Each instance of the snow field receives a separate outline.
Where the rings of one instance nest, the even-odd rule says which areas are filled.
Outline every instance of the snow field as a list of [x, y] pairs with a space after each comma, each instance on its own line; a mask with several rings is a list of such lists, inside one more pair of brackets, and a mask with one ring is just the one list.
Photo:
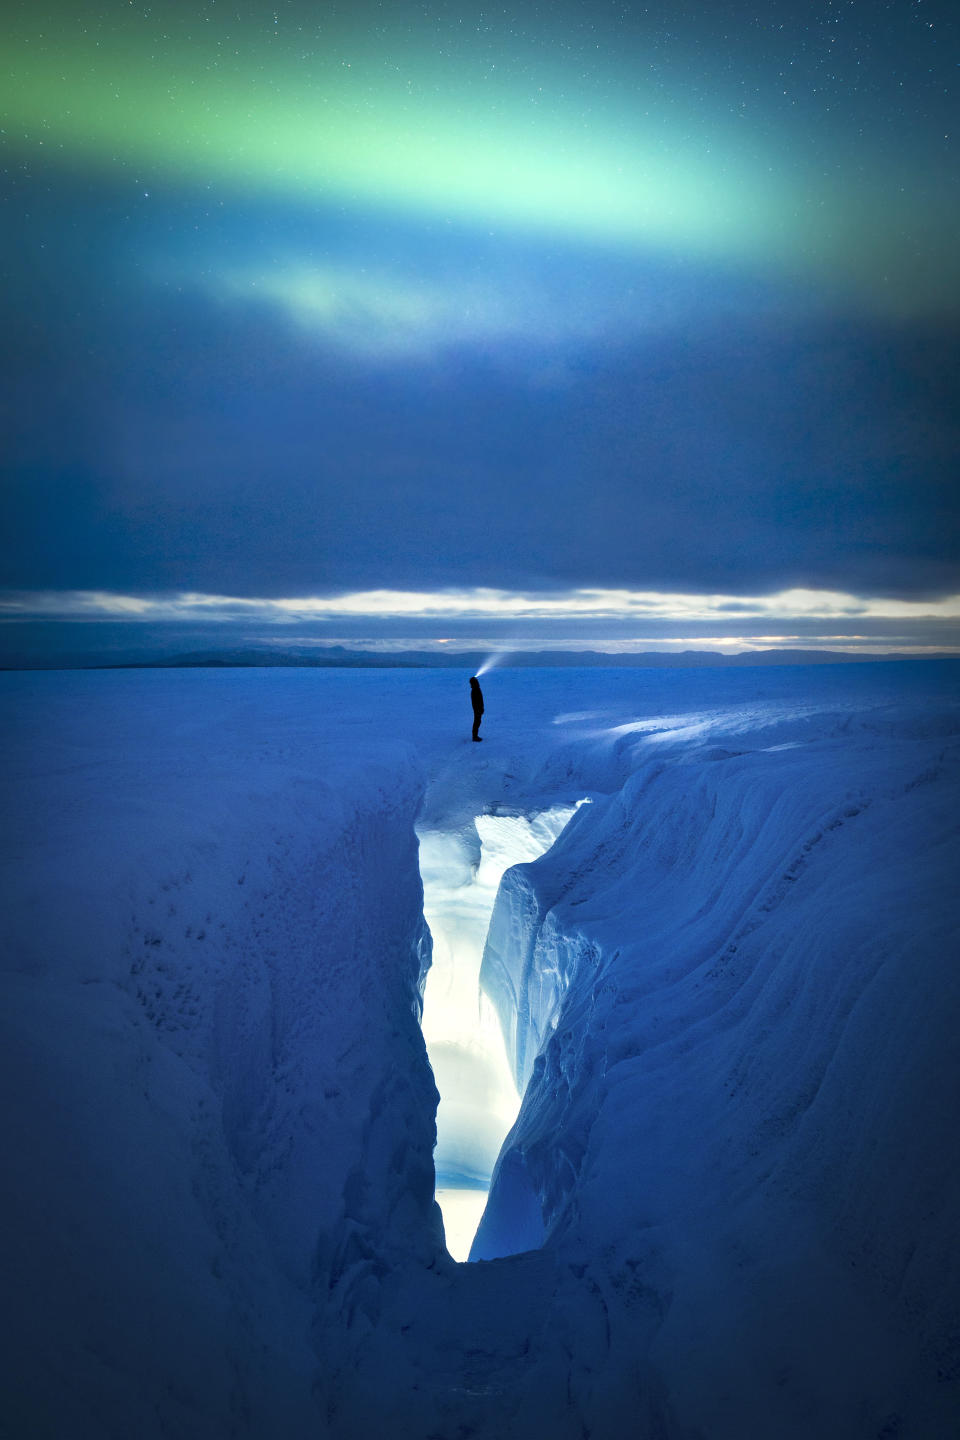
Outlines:
[[388, 1250], [393, 1228], [409, 1241], [405, 1207], [415, 1207], [431, 1254], [439, 1247], [439, 1225], [430, 1230], [434, 1091], [417, 1022], [421, 968], [428, 958], [411, 821], [422, 789], [410, 747], [363, 736], [367, 707], [324, 724], [324, 692], [272, 685], [264, 675], [130, 674], [50, 676], [6, 687], [8, 783], [3, 811], [15, 818], [2, 849], [7, 997], [3, 1008], [4, 1124], [7, 1157], [9, 1372], [19, 1435], [316, 1434], [324, 1422], [315, 1389], [325, 1345], [315, 1323], [318, 1253], [328, 1254], [345, 1305], [363, 1281], [349, 1251], [367, 1235], [369, 1202], [359, 1176], [371, 1175], [378, 1240]]
[[[940, 1440], [955, 1433], [960, 1375], [954, 1233], [960, 1195], [957, 937], [958, 687], [953, 666], [924, 663], [754, 672], [497, 671], [486, 683], [485, 746], [470, 746], [466, 677], [445, 672], [185, 671], [0, 676], [4, 734], [2, 1144], [9, 1160], [4, 1201], [5, 1409], [0, 1426], [16, 1436], [328, 1436], [736, 1439]], [[415, 835], [467, 834], [475, 816], [527, 816], [591, 796], [544, 857], [506, 869], [480, 968], [525, 1096], [498, 1162], [475, 1253], [504, 1257], [456, 1267], [442, 1248], [431, 1153], [437, 1097], [417, 1020], [430, 956]]]
[[[518, 1014], [518, 1056], [541, 1045], [518, 1123], [497, 1171], [474, 1255], [497, 1254], [514, 1208], [537, 1194], [550, 1245], [587, 1255], [601, 1236], [650, 1292], [655, 1283], [664, 1315], [651, 1350], [678, 1416], [713, 1438], [743, 1433], [745, 1417], [779, 1435], [819, 1433], [855, 1436], [899, 1416], [897, 1434], [946, 1435], [957, 1396], [937, 1392], [958, 1369], [951, 1339], [957, 1295], [954, 1219], [960, 1198], [953, 1116], [960, 1096], [955, 1048], [947, 1033], [960, 1016], [956, 909], [950, 898], [956, 862], [957, 744], [916, 738], [917, 716], [825, 722], [816, 741], [746, 751], [746, 734], [662, 768], [656, 761], [566, 834], [551, 856], [504, 878], [484, 960], [484, 982], [509, 990], [500, 1008]], [[605, 1287], [612, 1329], [620, 1302], [614, 1267]], [[902, 1399], [927, 1371], [927, 1394], [906, 1413]], [[882, 1307], [871, 1308], [858, 1284], [865, 1266]], [[700, 1334], [704, 1358], [691, 1364], [690, 1334]]]

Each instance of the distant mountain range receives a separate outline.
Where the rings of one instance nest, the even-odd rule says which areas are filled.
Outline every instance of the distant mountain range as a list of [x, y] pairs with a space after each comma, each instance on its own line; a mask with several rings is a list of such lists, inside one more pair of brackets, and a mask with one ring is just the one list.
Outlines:
[[[282, 650], [257, 648], [204, 650], [166, 656], [147, 652], [121, 654], [108, 661], [102, 654], [75, 655], [69, 658], [49, 656], [7, 656], [0, 669], [13, 670], [157, 668], [292, 667], [327, 668], [439, 668], [477, 671], [490, 656], [490, 651], [433, 651], [411, 650], [389, 653], [341, 648], [288, 647]], [[921, 657], [904, 653], [877, 654], [809, 649], [770, 649], [724, 654], [708, 651], [607, 653], [595, 651], [508, 651], [497, 656], [496, 668], [569, 667], [659, 668], [772, 666], [856, 663], [918, 659], [957, 659], [945, 652]]]

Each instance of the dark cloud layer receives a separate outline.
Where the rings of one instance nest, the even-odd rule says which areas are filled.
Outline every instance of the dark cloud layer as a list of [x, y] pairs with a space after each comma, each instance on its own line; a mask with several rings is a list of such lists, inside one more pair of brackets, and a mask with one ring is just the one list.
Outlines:
[[[798, 585], [882, 595], [931, 596], [957, 590], [958, 333], [948, 322], [878, 320], [831, 296], [705, 263], [534, 246], [508, 235], [478, 237], [405, 222], [385, 231], [377, 215], [211, 207], [207, 195], [169, 191], [151, 203], [106, 185], [67, 186], [50, 173], [16, 190], [18, 224], [11, 227], [3, 384], [12, 401], [6, 414], [3, 578], [10, 588], [196, 590], [239, 595], [291, 595], [367, 588], [604, 586], [755, 594]], [[361, 271], [386, 276], [384, 297], [298, 315], [285, 300], [218, 289], [220, 272], [266, 275], [280, 239], [305, 267], [335, 265], [341, 286]], [[456, 295], [479, 293], [492, 317], [459, 314]]]

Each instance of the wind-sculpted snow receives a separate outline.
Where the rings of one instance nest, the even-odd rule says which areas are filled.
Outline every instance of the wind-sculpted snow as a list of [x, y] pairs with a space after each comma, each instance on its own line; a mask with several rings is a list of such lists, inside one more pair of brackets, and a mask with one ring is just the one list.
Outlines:
[[[876, 1433], [862, 1417], [870, 1410], [891, 1434], [940, 1435], [958, 1395], [958, 1280], [955, 1239], [960, 1189], [955, 1127], [960, 1088], [955, 1036], [960, 1014], [955, 878], [959, 757], [956, 714], [884, 710], [866, 715], [712, 723], [692, 748], [644, 761], [618, 794], [593, 806], [542, 861], [506, 873], [491, 926], [481, 977], [509, 1022], [520, 1074], [533, 1074], [515, 1130], [503, 1153], [474, 1253], [481, 1257], [522, 1249], [531, 1195], [537, 1197], [549, 1246], [563, 1254], [608, 1255], [605, 1282], [613, 1299], [631, 1275], [655, 1283], [667, 1312], [651, 1352], [683, 1415], [710, 1437], [741, 1433], [751, 1414], [779, 1435]], [[897, 1399], [923, 1369], [951, 1391], [941, 1408], [934, 1387], [908, 1416]], [[710, 1336], [705, 1364], [690, 1360], [689, 1334]]]
[[436, 1098], [417, 1021], [422, 967], [429, 962], [412, 823], [423, 787], [411, 747], [362, 733], [369, 705], [325, 716], [329, 686], [240, 674], [175, 674], [7, 678], [8, 830], [4, 852], [6, 980], [1, 1060], [7, 1184], [5, 1302], [14, 1327], [4, 1358], [10, 1435], [312, 1435], [323, 1432], [321, 1378], [334, 1345], [317, 1321], [319, 1275], [341, 1315], [375, 1310], [367, 1277], [398, 1253], [429, 1265], [441, 1251], [431, 1156]]
[[[960, 1389], [955, 1222], [960, 1207], [957, 921], [958, 689], [953, 666], [921, 663], [780, 671], [495, 671], [486, 682], [485, 745], [471, 745], [466, 677], [449, 672], [164, 672], [0, 677], [5, 712], [3, 1041], [5, 1379], [2, 1433], [99, 1440], [100, 1436], [478, 1440], [942, 1440], [954, 1434]], [[428, 950], [414, 832], [471, 834], [478, 815], [530, 815], [589, 797], [546, 856], [505, 873], [482, 964], [526, 1095], [499, 1160], [475, 1254], [503, 1258], [458, 1267], [445, 1255], [432, 1193], [435, 1090], [417, 1021]]]

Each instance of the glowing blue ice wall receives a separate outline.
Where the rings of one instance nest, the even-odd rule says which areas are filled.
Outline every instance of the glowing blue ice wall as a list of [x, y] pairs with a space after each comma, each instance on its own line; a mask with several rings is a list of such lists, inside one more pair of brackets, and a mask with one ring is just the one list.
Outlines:
[[448, 1249], [455, 1259], [466, 1259], [487, 1198], [491, 1173], [503, 1141], [516, 1118], [520, 1099], [506, 1054], [500, 1022], [491, 1001], [479, 990], [479, 976], [485, 939], [501, 877], [511, 865], [535, 860], [551, 846], [575, 810], [573, 806], [554, 808], [535, 817], [482, 815], [460, 831], [420, 831], [420, 867], [424, 890], [424, 914], [433, 937], [433, 961], [425, 987], [423, 1030], [440, 1097], [435, 1158], [438, 1202], [443, 1214]]

